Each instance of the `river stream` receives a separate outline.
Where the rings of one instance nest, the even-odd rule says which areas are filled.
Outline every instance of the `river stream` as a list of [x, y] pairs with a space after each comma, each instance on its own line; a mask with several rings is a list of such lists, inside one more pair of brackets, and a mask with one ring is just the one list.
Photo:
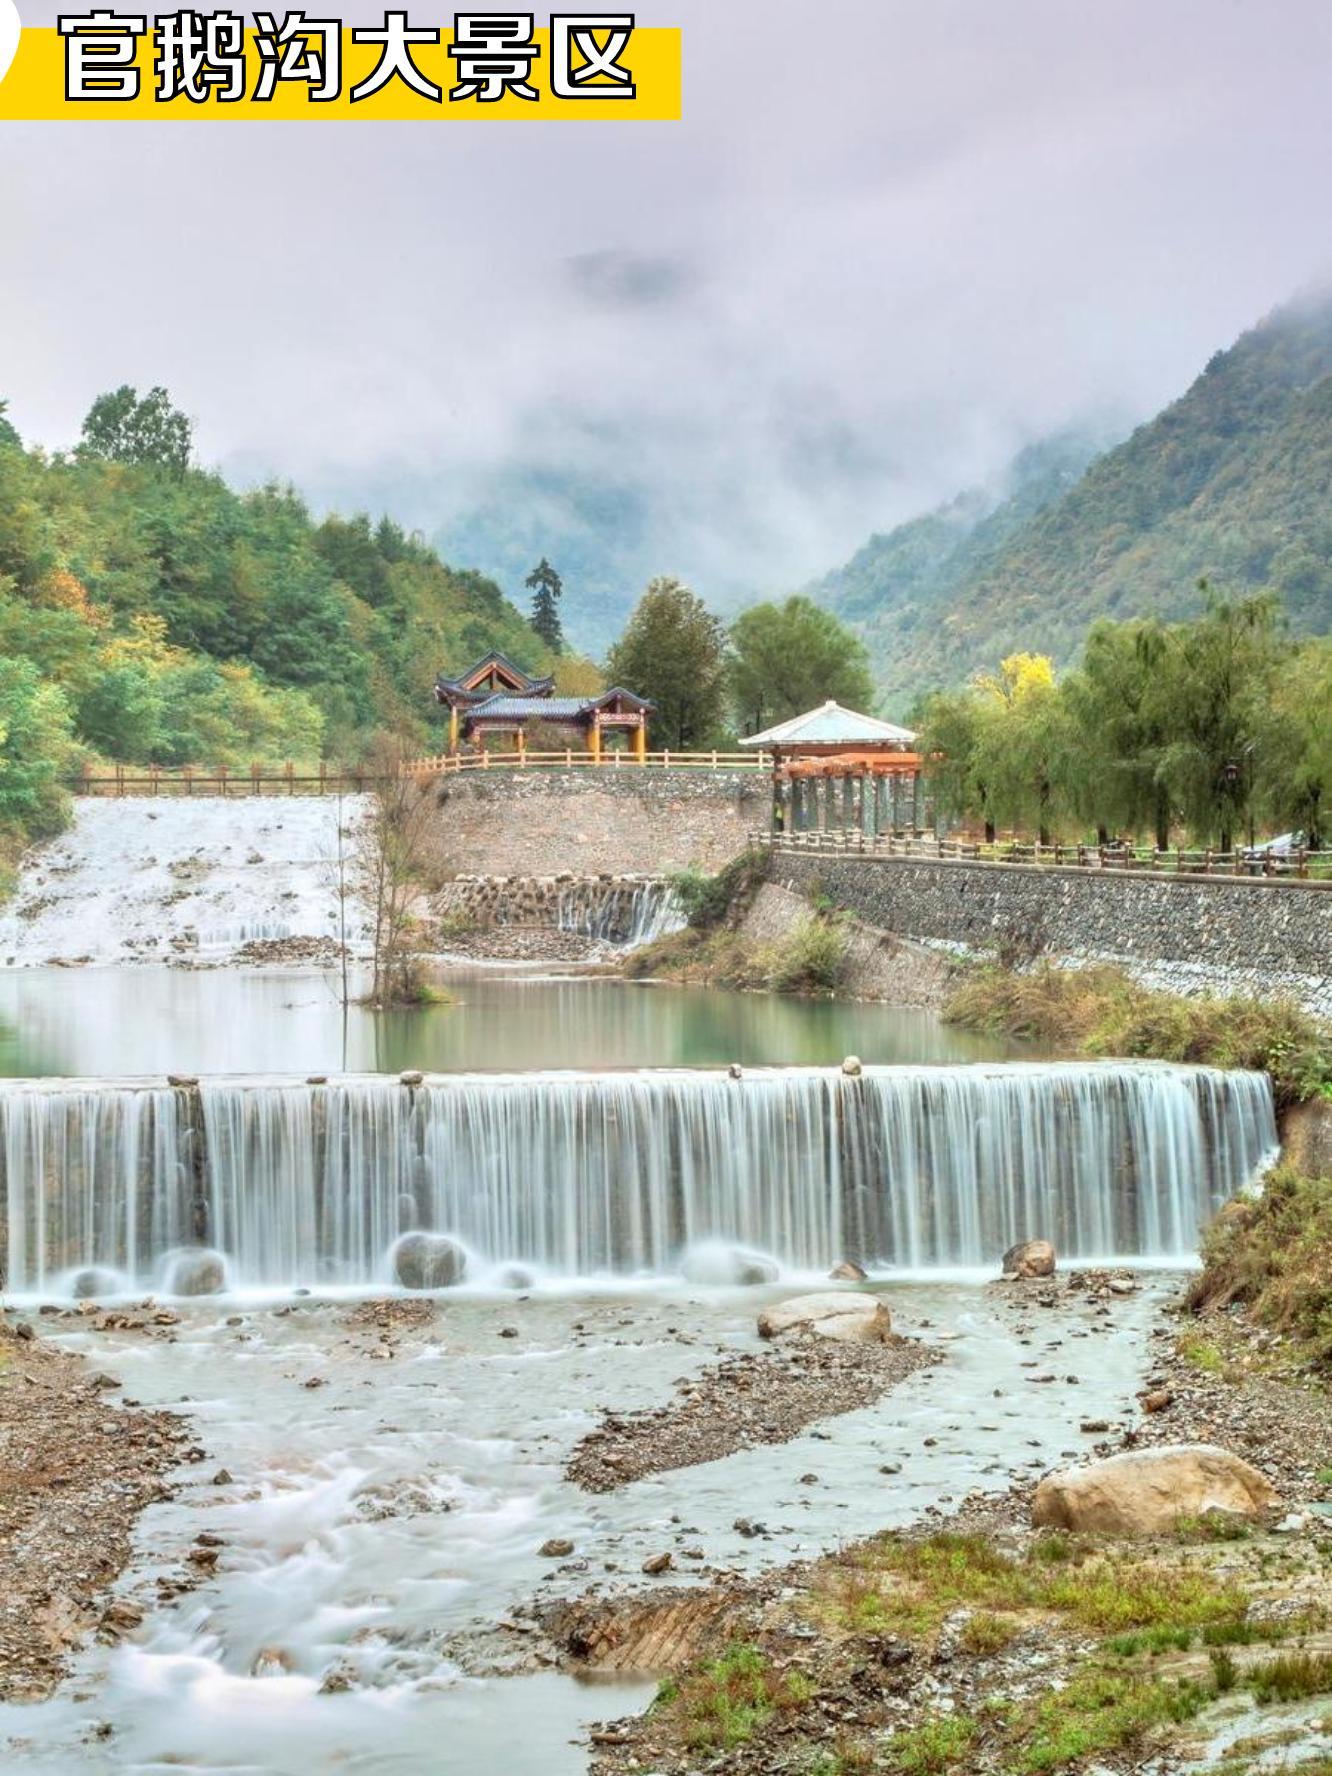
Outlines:
[[[188, 1469], [180, 1495], [142, 1520], [137, 1561], [119, 1589], [150, 1609], [131, 1643], [85, 1651], [69, 1684], [47, 1705], [0, 1709], [3, 1768], [50, 1775], [183, 1771], [244, 1776], [470, 1776], [494, 1756], [521, 1776], [571, 1776], [585, 1768], [582, 1725], [643, 1705], [647, 1684], [586, 1687], [554, 1672], [495, 1675], [521, 1658], [525, 1637], [500, 1627], [524, 1601], [621, 1583], [642, 1586], [642, 1560], [665, 1549], [676, 1557], [670, 1584], [702, 1566], [748, 1572], [953, 1506], [972, 1488], [997, 1491], [1086, 1444], [1082, 1419], [1128, 1417], [1155, 1302], [1170, 1281], [1161, 1276], [1103, 1316], [1090, 1302], [1016, 1317], [1002, 1290], [968, 1283], [899, 1284], [887, 1292], [898, 1327], [933, 1344], [944, 1357], [871, 1408], [814, 1426], [785, 1445], [760, 1447], [601, 1495], [583, 1495], [562, 1479], [563, 1460], [601, 1408], [662, 1404], [674, 1383], [728, 1351], [756, 1349], [755, 1312], [779, 1290], [704, 1291], [656, 1286], [529, 1298], [450, 1298], [431, 1325], [385, 1337], [343, 1300], [192, 1305], [169, 1342], [78, 1329], [61, 1334], [122, 1380], [129, 1397], [186, 1411], [208, 1458]], [[197, 1591], [157, 1607], [153, 1581], [180, 1563], [201, 1530], [222, 1537], [218, 1570]], [[574, 1541], [571, 1560], [544, 1560], [537, 1550], [553, 1535]], [[748, 1536], [733, 1526], [741, 1514], [764, 1531]]]

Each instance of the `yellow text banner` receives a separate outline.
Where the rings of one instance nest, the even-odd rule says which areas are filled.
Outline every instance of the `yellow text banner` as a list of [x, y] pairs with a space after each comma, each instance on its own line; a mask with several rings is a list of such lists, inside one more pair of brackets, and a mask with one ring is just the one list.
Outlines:
[[[525, 81], [534, 99], [508, 89], [495, 99], [449, 97], [468, 69], [449, 53], [454, 33], [441, 26], [439, 43], [411, 43], [411, 63], [424, 83], [441, 91], [439, 100], [425, 95], [396, 75], [362, 98], [352, 99], [353, 89], [373, 78], [385, 47], [378, 42], [354, 41], [351, 27], [340, 30], [341, 76], [337, 95], [314, 100], [311, 83], [282, 78], [271, 81], [271, 96], [260, 98], [264, 65], [253, 30], [245, 31], [243, 84], [238, 69], [231, 86], [243, 85], [241, 96], [225, 102], [219, 86], [206, 86], [197, 100], [180, 91], [168, 98], [160, 96], [159, 49], [153, 33], [158, 21], [146, 14], [147, 32], [137, 39], [120, 72], [137, 71], [137, 94], [129, 98], [67, 97], [67, 40], [53, 27], [24, 27], [10, 70], [0, 82], [0, 121], [221, 120], [276, 121], [313, 120], [446, 121], [673, 121], [682, 112], [682, 32], [677, 28], [635, 27], [619, 59], [632, 78], [633, 96], [594, 94], [563, 96], [551, 89], [551, 30], [538, 27], [532, 34], [538, 51]], [[409, 18], [412, 28], [434, 24], [424, 15]], [[103, 79], [116, 78], [108, 67], [97, 69]]]

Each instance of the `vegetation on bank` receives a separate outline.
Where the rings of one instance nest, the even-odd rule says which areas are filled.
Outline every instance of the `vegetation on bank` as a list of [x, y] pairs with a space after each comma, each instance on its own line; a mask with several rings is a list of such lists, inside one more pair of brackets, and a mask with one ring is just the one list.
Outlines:
[[1288, 1354], [1298, 1363], [1332, 1377], [1332, 1177], [1305, 1177], [1289, 1165], [1279, 1167], [1265, 1179], [1262, 1194], [1230, 1204], [1203, 1237], [1203, 1270], [1191, 1285], [1186, 1302], [1198, 1314], [1242, 1304], [1252, 1322], [1282, 1336]]
[[1156, 617], [1094, 624], [1077, 668], [1058, 678], [1048, 656], [1016, 652], [960, 690], [939, 692], [926, 700], [917, 716], [939, 810], [984, 826], [989, 837], [1001, 826], [1039, 835], [1044, 844], [1056, 836], [1129, 837], [1167, 849], [1179, 834], [1226, 852], [1264, 831], [1299, 831], [1314, 850], [1332, 840], [1332, 641], [1315, 637], [1295, 644], [1284, 631], [1282, 609], [1270, 595], [1229, 603], [1204, 589], [1205, 611], [1193, 620], [1168, 625]]
[[1064, 970], [1047, 962], [1029, 971], [1015, 971], [993, 963], [964, 969], [944, 1008], [944, 1020], [971, 1031], [1012, 1036], [1058, 1050], [1093, 1057], [1141, 1058], [1269, 1072], [1279, 1108], [1332, 1091], [1332, 1031], [1292, 1002], [1233, 996], [1180, 997], [1140, 986], [1122, 969], [1110, 965]]
[[755, 941], [738, 929], [758, 889], [768, 874], [771, 860], [766, 852], [745, 852], [714, 874], [689, 869], [670, 878], [688, 922], [685, 928], [631, 952], [624, 964], [624, 974], [633, 979], [663, 978], [742, 991], [771, 991], [788, 994], [825, 995], [835, 994], [845, 979], [849, 951], [843, 921], [836, 913], [812, 908], [785, 935], [768, 942]]
[[[766, 1750], [780, 1748], [782, 1766], [818, 1776], [854, 1776], [873, 1770], [892, 1776], [936, 1776], [973, 1765], [1015, 1776], [1081, 1769], [1090, 1758], [1145, 1757], [1170, 1728], [1192, 1721], [1223, 1694], [1246, 1690], [1258, 1705], [1332, 1692], [1332, 1661], [1299, 1645], [1326, 1620], [1318, 1608], [1254, 1622], [1249, 1582], [1266, 1583], [1265, 1557], [1163, 1546], [1109, 1552], [1062, 1534], [1039, 1535], [1021, 1552], [1004, 1552], [983, 1534], [947, 1532], [920, 1539], [889, 1534], [821, 1562], [792, 1586], [789, 1602], [712, 1657], [662, 1687], [646, 1723], [654, 1767], [681, 1769], [702, 1753], [719, 1769], [759, 1770]], [[959, 1692], [951, 1708], [920, 1709], [906, 1726], [890, 1699], [904, 1688], [887, 1674], [941, 1665]], [[1059, 1683], [1032, 1688], [1031, 1654], [1038, 1646]], [[854, 1695], [856, 1727], [829, 1732]], [[875, 1696], [888, 1698], [880, 1723], [873, 1722]]]

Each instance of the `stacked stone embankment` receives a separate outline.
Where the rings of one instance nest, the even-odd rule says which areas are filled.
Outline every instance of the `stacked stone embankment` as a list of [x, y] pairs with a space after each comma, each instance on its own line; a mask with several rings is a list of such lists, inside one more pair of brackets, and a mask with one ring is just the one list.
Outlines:
[[1289, 992], [1314, 1010], [1332, 1017], [1332, 887], [1314, 883], [1165, 877], [964, 862], [781, 854], [774, 859], [773, 880], [806, 895], [819, 895], [883, 931], [961, 951], [981, 953], [1007, 949], [1081, 961], [1113, 960], [1125, 963], [1145, 982], [1180, 992], [1223, 989]]
[[435, 842], [441, 873], [484, 874], [500, 865], [511, 874], [539, 876], [571, 871], [581, 875], [634, 871], [650, 876], [693, 866], [715, 870], [744, 849], [748, 832], [765, 825], [771, 792], [769, 777], [762, 770], [629, 767], [500, 769], [441, 778], [434, 787], [440, 810]]

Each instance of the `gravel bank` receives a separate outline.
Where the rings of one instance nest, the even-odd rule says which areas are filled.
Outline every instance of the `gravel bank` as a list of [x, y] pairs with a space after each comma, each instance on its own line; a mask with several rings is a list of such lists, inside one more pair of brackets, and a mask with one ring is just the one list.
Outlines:
[[599, 1426], [577, 1445], [567, 1465], [566, 1477], [588, 1492], [606, 1492], [646, 1476], [714, 1460], [751, 1446], [786, 1443], [813, 1422], [868, 1406], [913, 1372], [940, 1360], [940, 1354], [896, 1335], [884, 1344], [837, 1344], [812, 1335], [791, 1335], [770, 1352], [736, 1354], [695, 1377], [677, 1383], [676, 1399], [663, 1407], [631, 1413], [607, 1413]]
[[134, 1523], [145, 1507], [170, 1495], [166, 1474], [183, 1460], [202, 1458], [177, 1417], [116, 1405], [118, 1383], [77, 1357], [44, 1343], [28, 1319], [11, 1315], [0, 1323], [0, 1701], [32, 1701], [49, 1693], [65, 1673], [67, 1657], [85, 1636], [95, 1631], [110, 1639], [134, 1629], [142, 1615], [136, 1606], [123, 1599], [108, 1602], [108, 1590], [129, 1560]]

